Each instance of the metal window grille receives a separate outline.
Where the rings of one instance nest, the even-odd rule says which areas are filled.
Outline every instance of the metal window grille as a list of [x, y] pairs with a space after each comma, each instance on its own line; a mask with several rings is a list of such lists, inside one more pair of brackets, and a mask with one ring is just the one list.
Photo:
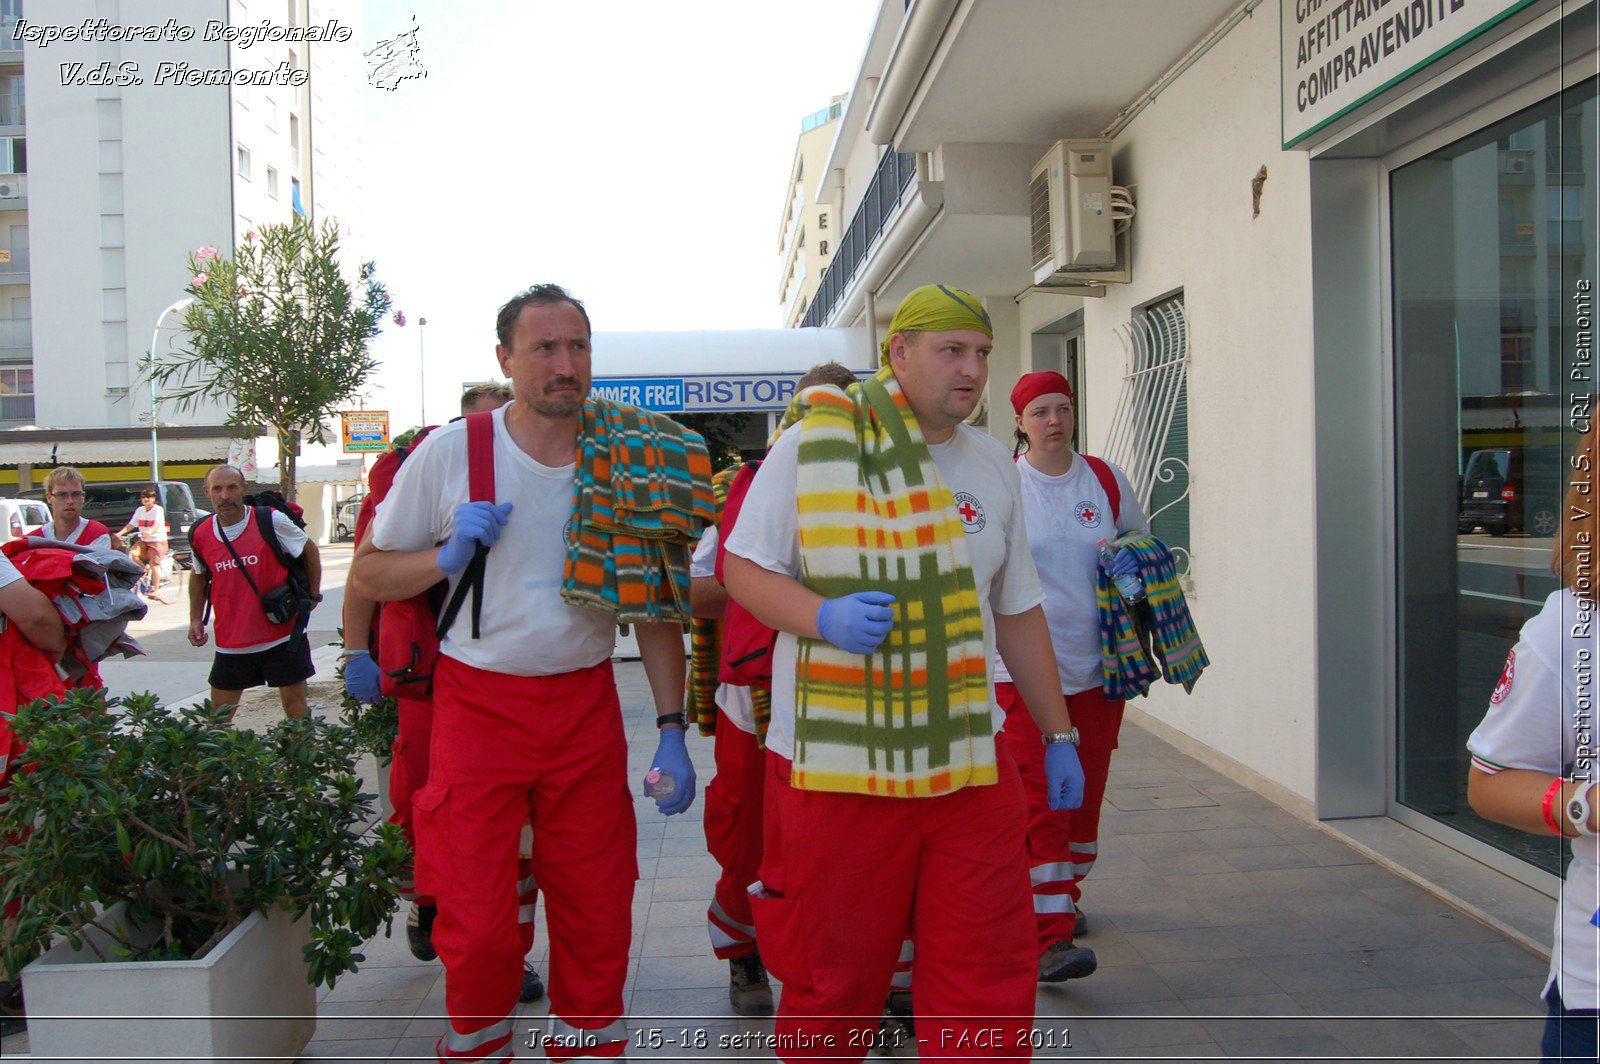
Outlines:
[[823, 274], [802, 322], [803, 327], [824, 327], [855, 275], [865, 262], [869, 251], [904, 198], [906, 190], [916, 182], [916, 155], [912, 153], [896, 153], [890, 149], [882, 158], [848, 226], [837, 240], [835, 256]]
[[1152, 533], [1168, 545], [1182, 574], [1192, 574], [1189, 526], [1189, 499], [1192, 480], [1188, 459], [1187, 373], [1189, 364], [1188, 328], [1182, 294], [1152, 305], [1116, 329], [1127, 356], [1126, 369], [1105, 454], [1126, 473], [1138, 499], [1150, 517]]

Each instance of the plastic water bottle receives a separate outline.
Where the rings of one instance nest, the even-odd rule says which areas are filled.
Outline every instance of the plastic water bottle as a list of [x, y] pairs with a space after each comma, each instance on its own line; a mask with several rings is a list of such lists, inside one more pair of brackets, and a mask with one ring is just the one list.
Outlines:
[[[1124, 602], [1129, 605], [1144, 598], [1144, 588], [1141, 580], [1135, 574], [1113, 574], [1113, 579]], [[1101, 564], [1106, 571], [1110, 572], [1116, 555], [1106, 539], [1101, 539], [1098, 545]]]
[[672, 773], [658, 768], [652, 768], [646, 775], [644, 780], [648, 788], [648, 797], [658, 800], [664, 800], [673, 796], [676, 791], [676, 785], [675, 778]]

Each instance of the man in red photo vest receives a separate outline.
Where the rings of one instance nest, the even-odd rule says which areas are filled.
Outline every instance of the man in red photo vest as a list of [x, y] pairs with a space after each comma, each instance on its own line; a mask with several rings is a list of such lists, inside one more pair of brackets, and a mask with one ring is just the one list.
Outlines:
[[121, 545], [103, 523], [85, 518], [81, 514], [85, 501], [85, 479], [78, 470], [70, 466], [59, 466], [47, 475], [44, 484], [45, 497], [53, 520], [41, 527], [27, 532], [28, 536], [85, 546], [95, 549], [121, 549]]
[[244, 690], [264, 684], [278, 689], [286, 716], [303, 717], [307, 714], [306, 681], [315, 671], [306, 634], [295, 617], [278, 624], [269, 620], [260, 598], [288, 582], [288, 569], [279, 561], [258, 524], [257, 514], [270, 514], [276, 539], [286, 556], [303, 560], [312, 603], [320, 601], [321, 564], [317, 547], [287, 515], [275, 509], [244, 506], [244, 475], [231, 466], [217, 465], [208, 472], [203, 488], [214, 509], [214, 515], [193, 525], [190, 542], [196, 563], [190, 585], [190, 644], [199, 647], [207, 642], [205, 610], [208, 600], [214, 612], [217, 651], [209, 680], [213, 705], [238, 705]]

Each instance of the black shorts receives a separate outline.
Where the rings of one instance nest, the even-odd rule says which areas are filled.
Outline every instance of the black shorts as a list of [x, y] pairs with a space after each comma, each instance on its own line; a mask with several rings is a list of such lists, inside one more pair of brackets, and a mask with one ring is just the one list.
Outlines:
[[240, 691], [263, 685], [275, 688], [291, 686], [309, 679], [315, 671], [307, 636], [302, 634], [268, 649], [252, 653], [216, 653], [208, 684], [214, 689], [224, 691]]

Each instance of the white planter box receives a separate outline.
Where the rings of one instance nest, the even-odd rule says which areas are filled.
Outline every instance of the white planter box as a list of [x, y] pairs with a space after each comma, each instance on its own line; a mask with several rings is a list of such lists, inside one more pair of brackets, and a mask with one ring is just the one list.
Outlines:
[[[309, 920], [292, 921], [287, 913], [277, 909], [267, 918], [253, 913], [199, 961], [101, 962], [91, 949], [76, 950], [63, 941], [22, 970], [31, 1056], [76, 1061], [98, 1061], [109, 1057], [135, 1061], [165, 1061], [181, 1057], [222, 1061], [268, 1057], [297, 1058], [316, 1028], [316, 988], [308, 983], [302, 947], [310, 942]], [[106, 950], [111, 940], [92, 930], [97, 945]], [[122, 920], [120, 904], [107, 912], [108, 919]]]

